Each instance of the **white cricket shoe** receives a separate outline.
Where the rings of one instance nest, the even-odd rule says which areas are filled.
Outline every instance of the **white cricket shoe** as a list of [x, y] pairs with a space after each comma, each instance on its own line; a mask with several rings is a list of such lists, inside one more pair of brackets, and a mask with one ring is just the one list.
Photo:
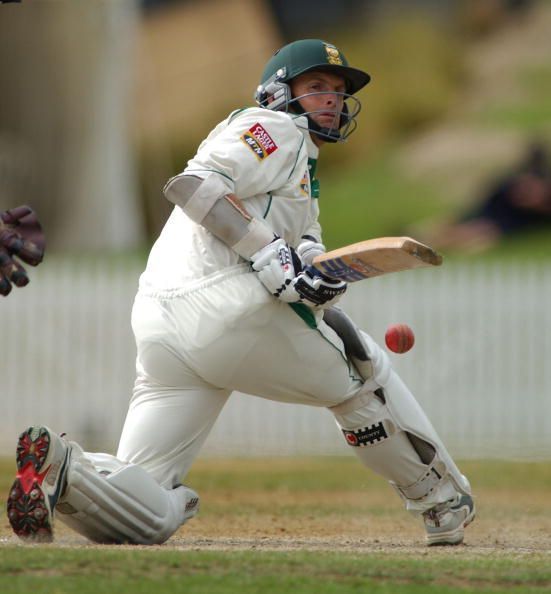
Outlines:
[[423, 518], [426, 531], [426, 541], [428, 546], [445, 545], [455, 545], [463, 543], [464, 533], [464, 528], [474, 520], [475, 516], [475, 507], [473, 499], [470, 495], [459, 495], [451, 500], [437, 505], [423, 514]]
[[16, 453], [17, 475], [8, 495], [7, 512], [9, 521], [15, 533], [22, 539], [38, 542], [51, 542], [53, 538], [53, 515], [55, 506], [66, 485], [66, 477], [71, 451], [71, 445], [46, 427], [33, 425], [19, 436]]

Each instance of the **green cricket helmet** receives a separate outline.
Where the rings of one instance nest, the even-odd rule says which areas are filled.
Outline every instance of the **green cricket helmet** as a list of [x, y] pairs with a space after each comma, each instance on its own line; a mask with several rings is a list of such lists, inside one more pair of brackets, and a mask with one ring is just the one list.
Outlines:
[[[307, 117], [309, 131], [321, 137], [326, 142], [344, 141], [356, 127], [356, 118], [361, 108], [361, 103], [353, 95], [370, 81], [370, 76], [366, 72], [349, 66], [347, 59], [334, 45], [318, 39], [306, 39], [293, 42], [278, 50], [267, 63], [255, 95], [256, 102], [261, 107], [278, 111], [286, 111]], [[308, 95], [325, 94], [321, 92], [313, 92], [293, 98], [289, 82], [296, 77], [310, 71], [330, 72], [345, 80], [346, 92], [334, 94], [343, 96], [343, 109], [335, 114], [335, 126], [328, 128], [319, 126], [311, 117], [315, 112], [306, 112], [299, 101]]]

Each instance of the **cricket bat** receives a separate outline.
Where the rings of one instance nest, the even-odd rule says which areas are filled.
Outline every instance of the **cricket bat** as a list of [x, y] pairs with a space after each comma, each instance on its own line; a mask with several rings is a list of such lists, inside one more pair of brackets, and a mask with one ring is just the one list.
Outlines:
[[431, 248], [409, 237], [381, 237], [360, 242], [330, 251], [314, 258], [312, 266], [328, 277], [349, 282], [354, 282], [390, 273], [422, 267], [439, 266], [442, 262], [442, 257]]

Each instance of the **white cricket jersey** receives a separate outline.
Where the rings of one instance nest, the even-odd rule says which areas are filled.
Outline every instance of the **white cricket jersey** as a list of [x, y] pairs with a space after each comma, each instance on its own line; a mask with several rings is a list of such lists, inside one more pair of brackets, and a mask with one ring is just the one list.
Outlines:
[[[196, 156], [189, 161], [183, 173], [203, 178], [213, 174], [218, 175], [227, 187], [227, 192], [238, 196], [252, 216], [262, 220], [279, 236], [284, 238], [289, 244], [296, 247], [304, 235], [312, 235], [321, 241], [321, 230], [318, 220], [318, 200], [312, 197], [309, 163], [318, 158], [318, 150], [308, 133], [306, 118], [255, 107], [235, 112], [215, 127], [199, 147]], [[178, 205], [173, 211], [151, 251], [146, 268], [140, 279], [140, 290], [147, 292], [171, 291], [191, 288], [204, 282], [207, 277], [216, 276], [225, 270], [244, 262], [240, 256], [205, 228], [191, 220]]]

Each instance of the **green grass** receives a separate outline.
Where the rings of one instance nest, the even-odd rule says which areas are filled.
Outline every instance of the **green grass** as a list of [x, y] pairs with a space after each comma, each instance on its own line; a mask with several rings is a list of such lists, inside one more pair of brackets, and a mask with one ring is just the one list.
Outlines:
[[[497, 97], [487, 93], [482, 85], [480, 94], [466, 67], [457, 56], [456, 37], [441, 47], [442, 39], [424, 36], [414, 27], [407, 26], [406, 32], [399, 30], [399, 38], [405, 33], [404, 43], [391, 44], [393, 50], [387, 57], [384, 42], [374, 54], [378, 62], [391, 58], [362, 97], [366, 112], [361, 114], [360, 127], [345, 146], [327, 147], [322, 152], [319, 173], [321, 181], [320, 209], [325, 243], [330, 249], [372, 237], [401, 234], [419, 221], [453, 218], [462, 213], [456, 200], [449, 200], [442, 179], [452, 184], [462, 170], [453, 159], [445, 167], [440, 166], [439, 175], [413, 179], [400, 164], [401, 143], [415, 138], [418, 132], [423, 136], [423, 126], [413, 125], [418, 117], [422, 125], [423, 106], [436, 99], [439, 110], [429, 106], [428, 112], [438, 113], [437, 122], [430, 123], [433, 131], [452, 123], [450, 141], [458, 128], [486, 133], [490, 139], [497, 132], [509, 132], [518, 139], [519, 149], [535, 137], [549, 145], [551, 134], [551, 64], [542, 60], [536, 64], [512, 62], [510, 68], [498, 77], [498, 87], [507, 90]], [[551, 233], [549, 228], [504, 238], [497, 247], [476, 255], [476, 260], [506, 262], [512, 259], [549, 261], [551, 257]], [[406, 59], [409, 42], [424, 39], [420, 69], [433, 77], [432, 84], [407, 85], [407, 75], [413, 72], [411, 63]], [[396, 114], [404, 112], [403, 88], [421, 94], [408, 97], [406, 103], [413, 106], [415, 116], [408, 126], [401, 124]], [[460, 252], [450, 253], [451, 260], [465, 260], [473, 257]], [[478, 159], [492, 163], [496, 156], [481, 151]], [[438, 94], [436, 80], [445, 83], [446, 93]], [[389, 65], [396, 62], [406, 69], [406, 74], [399, 68], [389, 69]], [[388, 121], [398, 127], [390, 134]], [[495, 170], [495, 177], [503, 174], [502, 167]], [[417, 57], [417, 50], [411, 47], [409, 53]], [[508, 51], [504, 43], [503, 53]]]
[[[238, 487], [238, 491], [248, 491], [271, 492], [278, 489], [284, 489], [297, 493], [306, 493], [314, 491], [333, 492], [353, 492], [359, 489], [388, 489], [386, 482], [359, 466], [355, 455], [342, 456], [288, 457], [271, 458], [268, 464], [264, 458], [206, 459], [198, 462], [191, 470], [187, 480], [200, 491], [219, 491]], [[500, 460], [468, 460], [461, 463], [461, 467], [476, 487], [511, 490], [546, 489], [551, 493], [551, 462], [515, 462]]]
[[[326, 245], [331, 249], [371, 237], [406, 234], [412, 225], [421, 221], [453, 218], [463, 213], [460, 206], [447, 198], [441, 179], [455, 179], [450, 162], [448, 174], [441, 169], [439, 177], [413, 177], [405, 172], [400, 163], [401, 140], [382, 142], [377, 151], [362, 149], [357, 140], [370, 135], [371, 129], [366, 124], [366, 130], [355, 133], [355, 149], [348, 162], [339, 162], [341, 146], [327, 147], [321, 155], [319, 172], [321, 184], [320, 215]], [[519, 90], [510, 97], [505, 95], [499, 102], [491, 101], [482, 102], [479, 108], [473, 111], [459, 111], [454, 118], [468, 130], [511, 130], [523, 134], [525, 139], [537, 138], [548, 141], [551, 136], [551, 105], [549, 98], [551, 91], [551, 67], [547, 65], [523, 66], [512, 74], [512, 88]], [[476, 260], [503, 262], [514, 260], [551, 261], [551, 234], [548, 228], [525, 232], [506, 237], [495, 247], [476, 255]], [[472, 255], [456, 251], [445, 255], [454, 260], [473, 259]], [[335, 157], [340, 164], [336, 167], [331, 164]], [[480, 154], [481, 160], [492, 156]], [[495, 176], [502, 175], [503, 171], [495, 171]], [[442, 118], [442, 125], [446, 126], [446, 119]]]
[[551, 68], [547, 66], [523, 67], [516, 75], [516, 86], [521, 90], [512, 97], [504, 97], [500, 103], [483, 107], [475, 117], [475, 121], [483, 125], [503, 129], [514, 129], [540, 137], [548, 137], [551, 130], [551, 105], [549, 98], [551, 91]]
[[[409, 234], [408, 230], [413, 223], [428, 219], [447, 218], [450, 214], [451, 205], [441, 198], [441, 189], [428, 180], [423, 182], [405, 175], [395, 163], [393, 155], [389, 153], [364, 166], [353, 166], [342, 175], [333, 172], [321, 180], [320, 219], [324, 232], [324, 241], [329, 250], [372, 237]], [[460, 251], [444, 252], [446, 262], [463, 261], [489, 262], [534, 261], [551, 262], [551, 233], [549, 228], [541, 228], [505, 237], [498, 245], [475, 255]]]
[[333, 172], [325, 178], [323, 174], [323, 160], [321, 176], [320, 219], [324, 232], [324, 240], [328, 248], [331, 249], [372, 237], [403, 234], [405, 229], [413, 222], [424, 218], [446, 213], [447, 206], [439, 198], [437, 189], [430, 184], [413, 180], [402, 173], [394, 163], [392, 156], [388, 153], [375, 160], [370, 161], [365, 165], [358, 165], [341, 172]]
[[506, 104], [486, 109], [481, 112], [480, 116], [480, 120], [483, 125], [505, 129], [509, 128], [522, 130], [539, 136], [544, 126], [549, 127], [549, 123], [551, 119], [551, 105], [547, 99], [540, 102], [535, 102], [529, 105], [525, 105], [517, 106], [513, 104]]
[[515, 559], [489, 557], [473, 558], [444, 558], [438, 555], [415, 558], [406, 555], [384, 554], [343, 554], [326, 552], [217, 552], [114, 549], [97, 549], [15, 548], [4, 548], [0, 563], [0, 587], [3, 594], [30, 592], [34, 594], [76, 592], [83, 594], [118, 593], [171, 594], [177, 592], [192, 594], [228, 594], [247, 593], [280, 594], [285, 592], [327, 594], [363, 592], [401, 594], [479, 592], [537, 594], [551, 591], [551, 569], [546, 555], [520, 556]]
[[474, 255], [464, 254], [458, 252], [446, 254], [446, 261], [450, 263], [457, 261], [470, 261], [496, 263], [508, 263], [537, 262], [542, 264], [551, 262], [551, 228], [523, 232], [503, 239], [500, 244], [482, 253]]
[[[350, 593], [421, 594], [483, 593], [536, 594], [551, 593], [551, 542], [548, 537], [530, 550], [497, 544], [504, 532], [518, 530], [525, 518], [536, 530], [550, 526], [546, 502], [551, 500], [551, 464], [547, 462], [466, 461], [459, 465], [470, 478], [479, 500], [479, 518], [471, 530], [470, 545], [448, 549], [425, 549], [420, 545], [378, 548], [377, 543], [357, 550], [337, 544], [339, 551], [317, 550], [307, 546], [293, 550], [262, 550], [262, 530], [244, 535], [259, 544], [258, 549], [199, 550], [193, 526], [183, 529], [176, 540], [160, 547], [102, 546], [70, 545], [66, 539], [59, 545], [19, 545], [0, 539], [0, 590], [1, 594], [23, 593], [102, 593], [171, 594], [179, 592], [190, 594], [346, 594]], [[258, 516], [277, 516], [292, 526], [301, 516], [338, 521], [344, 537], [358, 514], [368, 515], [370, 525], [378, 521], [381, 512], [388, 526], [400, 526], [404, 513], [399, 502], [384, 481], [361, 468], [353, 456], [333, 457], [254, 459], [200, 459], [187, 479], [201, 494], [204, 506], [195, 525], [210, 523], [213, 527], [209, 537], [215, 544], [219, 533], [234, 516], [246, 516], [245, 527]], [[0, 491], [5, 494], [13, 477], [13, 461], [4, 459], [0, 463]], [[323, 496], [323, 501], [316, 503], [316, 492]], [[366, 494], [350, 499], [351, 492]], [[290, 536], [290, 542], [300, 542], [301, 538]], [[2, 500], [0, 508], [5, 519], [5, 505]], [[397, 530], [394, 542], [399, 543], [401, 536]]]

